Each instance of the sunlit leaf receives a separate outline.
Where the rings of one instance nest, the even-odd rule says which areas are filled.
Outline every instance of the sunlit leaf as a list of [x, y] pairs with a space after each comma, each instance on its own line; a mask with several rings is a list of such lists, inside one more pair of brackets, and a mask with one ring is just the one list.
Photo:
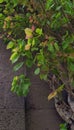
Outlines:
[[5, 0], [0, 0], [0, 3], [3, 3], [4, 1]]
[[50, 100], [56, 96], [57, 95], [57, 91], [55, 89], [55, 91], [49, 94], [48, 99], [49, 100]]
[[37, 34], [42, 35], [42, 29], [38, 28], [37, 27], [36, 32]]
[[20, 76], [15, 76], [13, 79], [12, 84], [11, 91], [15, 93], [19, 96], [27, 96], [28, 92], [29, 92], [29, 88], [31, 84], [29, 79], [24, 75], [18, 75]]
[[10, 60], [13, 62], [11, 63], [15, 63], [17, 60], [18, 62], [18, 60], [20, 56], [17, 52], [16, 52], [12, 54], [10, 58]]
[[26, 39], [32, 38], [33, 36], [32, 31], [33, 33], [32, 29], [28, 28], [27, 28], [24, 30], [26, 35]]
[[64, 86], [64, 84], [61, 85], [61, 86], [56, 89], [51, 93], [49, 94], [48, 99], [49, 100], [53, 98], [59, 93], [63, 90]]
[[8, 49], [14, 48], [13, 47], [15, 43], [12, 41], [10, 41], [7, 46], [7, 50]]
[[17, 71], [23, 66], [24, 62], [22, 62], [18, 63], [18, 64], [14, 66], [13, 70], [16, 71]]
[[38, 75], [40, 72], [40, 68], [37, 68], [34, 73], [36, 74], [34, 75]]

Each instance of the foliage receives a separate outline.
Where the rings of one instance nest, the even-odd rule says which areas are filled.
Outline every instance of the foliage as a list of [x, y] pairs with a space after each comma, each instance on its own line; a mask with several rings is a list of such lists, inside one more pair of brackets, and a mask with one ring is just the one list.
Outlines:
[[26, 77], [23, 75], [19, 75], [21, 76], [15, 76], [13, 79], [11, 91], [14, 92], [18, 93], [17, 94], [17, 95], [22, 96], [26, 95], [25, 96], [27, 95], [29, 90], [29, 86], [31, 85], [30, 82], [30, 80]]
[[60, 130], [69, 130], [67, 128], [67, 124], [65, 123], [61, 124], [60, 125]]
[[[11, 49], [11, 54], [12, 52], [10, 59], [13, 65], [15, 62], [14, 70], [16, 71], [20, 69], [24, 64], [28, 67], [30, 68], [34, 65], [36, 66], [36, 70], [35, 70], [34, 74], [39, 75], [41, 79], [47, 80], [48, 74], [53, 73], [58, 79], [62, 81], [62, 82], [66, 87], [70, 86], [74, 86], [74, 35], [74, 7], [74, 1], [70, 0], [19, 0], [11, 0], [13, 1], [7, 0], [0, 0], [0, 32], [1, 32], [5, 42], [9, 44], [7, 44], [7, 49]], [[21, 92], [24, 87], [21, 87], [21, 89], [17, 90], [17, 85], [15, 85], [15, 89], [13, 86], [16, 76], [13, 80], [12, 84], [12, 88], [11, 91], [14, 88], [19, 95], [26, 95], [25, 93]], [[26, 59], [22, 62], [19, 62], [20, 57], [24, 57]], [[24, 85], [25, 83], [25, 79], [24, 81]]]
[[63, 90], [64, 86], [65, 85], [62, 85], [59, 87], [51, 93], [49, 94], [48, 99], [49, 100], [56, 96], [58, 94]]

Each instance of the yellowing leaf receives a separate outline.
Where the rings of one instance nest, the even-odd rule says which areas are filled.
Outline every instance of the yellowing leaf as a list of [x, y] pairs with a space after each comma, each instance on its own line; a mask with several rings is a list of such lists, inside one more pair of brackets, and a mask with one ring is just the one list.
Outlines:
[[13, 17], [9, 16], [5, 18], [5, 21], [11, 21], [13, 19], [11, 18]]
[[48, 43], [47, 44], [47, 40], [43, 42], [42, 41], [41, 46], [46, 47]]
[[30, 44], [26, 44], [28, 45], [25, 45], [25, 50], [30, 50], [31, 45]]
[[56, 96], [57, 95], [57, 91], [55, 89], [55, 91], [49, 94], [48, 99], [49, 100], [50, 100]]
[[53, 92], [49, 94], [48, 99], [49, 100], [53, 98], [59, 93], [63, 90], [64, 86], [64, 84], [61, 85], [61, 86], [56, 89], [55, 88], [55, 92], [54, 90]]
[[28, 28], [27, 28], [24, 30], [26, 35], [26, 39], [32, 38], [33, 36], [32, 31], [33, 33], [32, 29]]
[[64, 86], [64, 84], [63, 84], [58, 88], [56, 89], [57, 93], [61, 92], [63, 90]]
[[4, 22], [3, 29], [6, 29], [7, 28], [7, 24], [5, 20]]

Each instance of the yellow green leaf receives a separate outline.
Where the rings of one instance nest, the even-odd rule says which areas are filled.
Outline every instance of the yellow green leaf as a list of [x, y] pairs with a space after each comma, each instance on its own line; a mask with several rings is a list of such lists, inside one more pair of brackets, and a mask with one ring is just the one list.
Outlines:
[[57, 91], [56, 90], [54, 91], [53, 92], [49, 94], [48, 99], [49, 100], [50, 100], [56, 96], [57, 95]]
[[64, 86], [64, 84], [61, 85], [61, 86], [56, 89], [55, 88], [55, 92], [54, 90], [53, 92], [49, 94], [48, 99], [49, 100], [53, 98], [59, 93], [63, 90]]
[[33, 33], [32, 29], [28, 28], [27, 28], [24, 30], [26, 35], [26, 39], [34, 37], [33, 36], [32, 31]]

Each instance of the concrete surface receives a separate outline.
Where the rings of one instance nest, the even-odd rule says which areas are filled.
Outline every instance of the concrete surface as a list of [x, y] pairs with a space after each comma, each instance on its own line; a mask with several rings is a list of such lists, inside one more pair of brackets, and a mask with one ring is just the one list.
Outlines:
[[10, 91], [12, 79], [15, 76], [13, 75], [18, 75], [22, 72], [26, 73], [26, 71], [25, 67], [21, 69], [18, 73], [14, 73], [13, 71], [13, 67], [10, 61], [9, 60], [10, 55], [10, 51], [6, 50], [6, 45], [4, 45], [0, 40], [0, 130], [59, 130], [59, 125], [61, 122], [62, 121], [55, 109], [54, 104], [54, 100], [49, 101], [48, 102], [47, 97], [50, 91], [48, 84], [43, 81], [40, 80], [38, 76], [35, 76], [33, 72], [34, 72], [34, 66], [30, 71], [28, 68], [27, 74], [28, 76], [31, 80], [32, 84], [30, 88], [30, 91], [27, 97], [26, 98], [26, 102], [25, 102], [23, 97], [19, 97], [15, 94], [14, 94]]
[[34, 66], [32, 69], [27, 71], [27, 75], [30, 77], [32, 84], [30, 88], [30, 93], [29, 93], [27, 98], [26, 99], [26, 130], [59, 130], [59, 125], [62, 121], [62, 120], [59, 116], [55, 109], [54, 104], [54, 100], [52, 100], [48, 101], [47, 97], [48, 97], [50, 90], [50, 89], [47, 83], [43, 81], [40, 80], [38, 76], [35, 76], [33, 72], [34, 72]]
[[1, 40], [0, 41], [0, 130], [25, 130], [25, 112], [24, 99], [23, 97], [19, 97], [15, 94], [14, 94], [10, 91], [12, 79], [16, 74], [19, 75], [21, 71], [22, 73], [24, 72], [25, 74], [25, 70], [23, 67], [18, 73], [14, 73], [13, 71], [13, 67], [10, 61], [9, 60], [10, 55], [10, 51], [6, 50], [6, 44], [5, 46]]

